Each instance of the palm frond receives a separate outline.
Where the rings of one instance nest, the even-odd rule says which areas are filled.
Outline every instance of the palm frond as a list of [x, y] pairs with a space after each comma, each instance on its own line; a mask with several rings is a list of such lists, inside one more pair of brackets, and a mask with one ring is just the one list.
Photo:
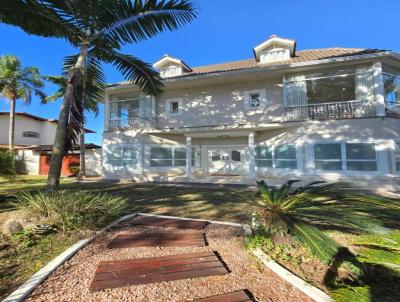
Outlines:
[[0, 7], [0, 22], [19, 27], [27, 33], [45, 37], [53, 37], [66, 39], [75, 45], [79, 45], [82, 33], [77, 23], [71, 14], [63, 10], [63, 1], [39, 0], [2, 0]]
[[94, 41], [99, 38], [120, 45], [128, 43], [135, 43], [152, 37], [166, 30], [174, 30], [192, 21], [196, 16], [196, 12], [194, 6], [190, 1], [184, 0], [168, 0], [156, 1], [152, 0], [144, 1], [138, 0], [134, 1], [128, 0], [115, 1], [113, 5], [108, 5], [101, 14], [103, 26], [99, 32], [93, 36], [91, 40]]
[[338, 252], [339, 245], [332, 239], [324, 233], [318, 229], [308, 224], [298, 221], [289, 221], [289, 227], [290, 231], [301, 241], [307, 246], [308, 246], [313, 253], [320, 259], [326, 263], [330, 263]]
[[[101, 62], [96, 58], [92, 56], [88, 56], [85, 65], [85, 84], [83, 96], [83, 102], [84, 110], [87, 111], [94, 112], [96, 116], [99, 111], [98, 104], [103, 101], [104, 91], [106, 85], [105, 76], [102, 70]], [[62, 98], [64, 95], [67, 85], [67, 80], [66, 76], [47, 76], [46, 79], [50, 82], [58, 86], [58, 89], [53, 94], [46, 98], [46, 102], [52, 102]], [[70, 69], [74, 67], [77, 59], [77, 54], [76, 55], [64, 57], [63, 74], [67, 74]]]
[[150, 95], [155, 95], [159, 94], [162, 90], [163, 85], [162, 80], [158, 72], [154, 70], [151, 65], [133, 56], [126, 54], [122, 54], [112, 50], [104, 51], [100, 51], [95, 51], [95, 56], [100, 59], [108, 63], [112, 64], [123, 74], [126, 79], [136, 85], [146, 93]]

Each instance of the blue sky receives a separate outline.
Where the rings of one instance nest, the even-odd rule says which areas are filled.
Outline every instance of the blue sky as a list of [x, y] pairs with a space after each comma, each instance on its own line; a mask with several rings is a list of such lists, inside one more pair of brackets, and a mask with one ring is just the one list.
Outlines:
[[[252, 57], [252, 48], [273, 34], [297, 40], [297, 49], [304, 49], [330, 47], [352, 47], [388, 49], [400, 51], [400, 33], [395, 26], [400, 18], [400, 0], [345, 0], [328, 1], [324, 0], [282, 0], [278, 1], [258, 0], [237, 1], [233, 0], [193, 0], [199, 11], [199, 16], [193, 23], [177, 31], [164, 33], [157, 37], [139, 44], [126, 46], [123, 51], [136, 56], [146, 61], [153, 63], [166, 53], [182, 59], [191, 66], [196, 66], [248, 58]], [[62, 57], [77, 52], [63, 40], [49, 39], [27, 35], [17, 28], [0, 24], [0, 55], [11, 54], [18, 56], [25, 66], [30, 65], [40, 68], [42, 74], [56, 75], [60, 73]], [[18, 105], [16, 110], [27, 112], [49, 118], [58, 118], [59, 102], [43, 106], [35, 98], [29, 107]], [[96, 118], [91, 114], [87, 118], [87, 127], [98, 132], [87, 136], [88, 141], [101, 144], [103, 125], [103, 109]], [[109, 83], [123, 80], [122, 76], [111, 66], [105, 66], [105, 72]], [[9, 111], [9, 104], [0, 99], [0, 111]], [[56, 88], [48, 84], [45, 91], [50, 94]]]

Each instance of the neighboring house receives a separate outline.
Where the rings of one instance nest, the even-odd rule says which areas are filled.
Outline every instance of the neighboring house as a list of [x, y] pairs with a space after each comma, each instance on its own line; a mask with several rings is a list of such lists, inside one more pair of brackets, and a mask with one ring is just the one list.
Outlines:
[[[16, 113], [15, 120], [15, 147], [17, 155], [17, 161], [19, 170], [23, 173], [34, 175], [47, 175], [49, 167], [51, 153], [56, 131], [57, 120], [44, 118], [26, 113]], [[86, 161], [88, 165], [87, 171], [88, 175], [99, 175], [101, 163], [101, 147], [94, 144], [86, 144]], [[73, 174], [72, 166], [79, 166], [79, 146], [74, 146], [73, 150], [68, 153], [63, 160], [62, 175], [69, 176]], [[0, 112], [0, 129], [4, 129], [0, 133], [0, 149], [8, 149], [9, 112]], [[86, 133], [94, 133], [94, 131], [86, 129]]]
[[296, 41], [272, 36], [268, 40], [253, 48], [254, 58], [245, 60], [198, 67], [191, 67], [183, 61], [166, 55], [154, 65], [164, 78], [165, 89], [162, 95], [155, 98], [144, 95], [131, 83], [125, 82], [110, 85], [106, 91], [105, 114], [105, 130], [103, 136], [103, 177], [109, 179], [128, 178], [149, 181], [177, 181], [243, 183], [253, 183], [257, 179], [264, 179], [270, 183], [276, 184], [289, 179], [342, 181], [352, 181], [373, 188], [393, 188], [398, 184], [400, 172], [400, 55], [396, 52], [372, 49], [330, 48], [296, 51]]

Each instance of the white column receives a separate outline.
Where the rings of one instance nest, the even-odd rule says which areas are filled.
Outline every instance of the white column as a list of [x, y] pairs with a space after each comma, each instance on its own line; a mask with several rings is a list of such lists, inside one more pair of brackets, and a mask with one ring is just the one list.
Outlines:
[[186, 139], [186, 177], [190, 179], [192, 175], [192, 141], [190, 136], [187, 136]]
[[384, 84], [382, 70], [382, 66], [381, 62], [375, 62], [373, 66], [374, 83], [376, 104], [376, 115], [379, 116], [385, 116], [385, 111], [384, 90]]
[[248, 156], [249, 154], [248, 165], [249, 169], [248, 173], [249, 177], [254, 178], [255, 178], [256, 174], [255, 176], [255, 134], [254, 132], [250, 132], [248, 135]]
[[110, 131], [110, 117], [111, 119], [110, 112], [110, 96], [107, 92], [105, 95], [105, 99], [104, 116], [104, 131]]

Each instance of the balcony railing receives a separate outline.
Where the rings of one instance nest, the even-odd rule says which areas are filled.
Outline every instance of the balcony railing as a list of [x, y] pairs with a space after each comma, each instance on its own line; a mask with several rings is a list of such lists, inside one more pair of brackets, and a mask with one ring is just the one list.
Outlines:
[[110, 122], [110, 126], [111, 130], [120, 130], [118, 131], [134, 130], [147, 129], [156, 128], [156, 117], [148, 117], [144, 118], [136, 117], [137, 118], [121, 119], [112, 119]]
[[303, 106], [294, 106], [285, 108], [284, 117], [284, 121], [298, 121], [310, 119], [313, 120], [341, 119], [348, 119], [355, 118], [368, 117], [375, 116], [375, 106], [368, 106], [364, 103], [360, 101], [347, 101], [345, 102], [322, 103], [318, 104], [311, 104]]
[[385, 111], [386, 117], [396, 118], [400, 118], [400, 103], [396, 102], [393, 102], [385, 101]]

